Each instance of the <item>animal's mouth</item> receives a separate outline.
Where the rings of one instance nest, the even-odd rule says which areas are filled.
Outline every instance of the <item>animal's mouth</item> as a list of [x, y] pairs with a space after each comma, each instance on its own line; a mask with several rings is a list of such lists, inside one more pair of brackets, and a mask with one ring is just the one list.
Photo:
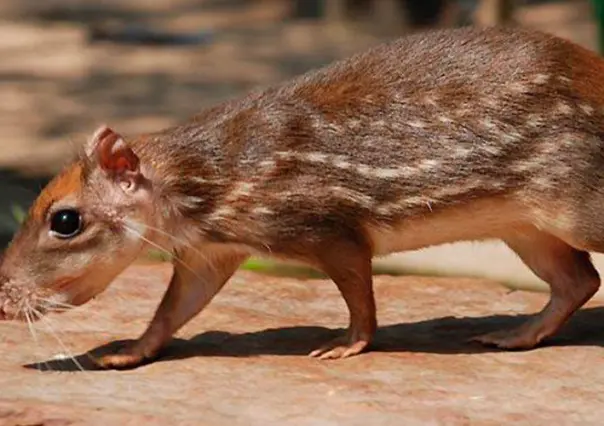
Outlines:
[[38, 287], [31, 289], [9, 284], [0, 288], [0, 321], [12, 321], [35, 322], [41, 319], [49, 313], [62, 313], [85, 303], [94, 297], [97, 293], [87, 291], [87, 287], [80, 285], [88, 274], [82, 274], [73, 276], [67, 276], [54, 281], [51, 285]]
[[68, 277], [56, 282], [51, 288], [40, 287], [33, 289], [9, 284], [0, 289], [0, 321], [9, 321], [36, 322], [46, 315], [51, 312], [63, 312], [72, 306], [63, 302], [63, 298], [68, 298], [70, 287], [77, 278]]
[[0, 306], [0, 321], [17, 321], [34, 323], [42, 319], [46, 315], [51, 312], [55, 312], [60, 313], [66, 311], [63, 308], [50, 306], [48, 303], [34, 305], [28, 304], [18, 308], [13, 305], [8, 305]]

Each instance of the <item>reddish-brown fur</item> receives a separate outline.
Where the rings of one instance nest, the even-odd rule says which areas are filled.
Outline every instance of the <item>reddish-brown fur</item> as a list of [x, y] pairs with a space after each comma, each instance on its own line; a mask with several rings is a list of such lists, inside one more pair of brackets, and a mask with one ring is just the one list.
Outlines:
[[[213, 107], [183, 124], [126, 141], [106, 126], [96, 131], [83, 159], [45, 189], [33, 208], [26, 225], [13, 242], [0, 269], [5, 282], [2, 313], [15, 317], [15, 302], [25, 297], [20, 292], [38, 297], [40, 309], [52, 309], [57, 297], [76, 305], [98, 293], [147, 245], [166, 248], [176, 254], [174, 277], [145, 335], [121, 352], [103, 357], [98, 363], [108, 367], [131, 367], [155, 356], [175, 332], [206, 305], [248, 255], [259, 254], [307, 263], [328, 273], [340, 290], [351, 314], [348, 334], [311, 353], [322, 358], [339, 358], [358, 354], [370, 344], [377, 325], [370, 264], [373, 256], [462, 240], [502, 239], [552, 290], [551, 300], [541, 313], [520, 328], [478, 337], [481, 342], [507, 348], [529, 348], [555, 333], [568, 317], [596, 292], [600, 281], [587, 251], [604, 251], [604, 154], [604, 61], [594, 53], [563, 40], [537, 32], [512, 28], [466, 29], [422, 33], [389, 43], [292, 80]], [[46, 211], [62, 203], [81, 212], [85, 226], [80, 235], [68, 240], [50, 239]], [[35, 296], [49, 291], [53, 296]]]

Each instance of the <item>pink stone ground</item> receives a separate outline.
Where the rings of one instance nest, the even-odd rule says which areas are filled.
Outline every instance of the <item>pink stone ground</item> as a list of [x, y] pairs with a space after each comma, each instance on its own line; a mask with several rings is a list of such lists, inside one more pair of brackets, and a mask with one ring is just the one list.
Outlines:
[[[397, 425], [602, 424], [604, 413], [604, 308], [588, 305], [550, 345], [527, 352], [490, 351], [464, 341], [472, 335], [517, 324], [525, 313], [536, 312], [546, 300], [547, 295], [510, 290], [485, 281], [418, 277], [377, 277], [375, 285], [381, 324], [374, 351], [348, 360], [320, 362], [305, 356], [347, 322], [345, 306], [332, 283], [322, 280], [300, 280], [264, 276], [240, 271], [208, 309], [188, 325], [158, 362], [130, 371], [78, 371], [73, 362], [59, 359], [70, 351], [78, 355], [111, 341], [135, 337], [143, 330], [161, 296], [171, 271], [167, 265], [136, 265], [124, 273], [109, 290], [90, 303], [66, 314], [49, 316], [50, 324], [65, 346], [61, 346], [42, 322], [36, 326], [38, 343], [33, 340], [25, 324], [1, 322], [2, 356], [0, 360], [0, 425], [206, 424], [211, 425]], [[77, 359], [86, 368], [86, 356]]]

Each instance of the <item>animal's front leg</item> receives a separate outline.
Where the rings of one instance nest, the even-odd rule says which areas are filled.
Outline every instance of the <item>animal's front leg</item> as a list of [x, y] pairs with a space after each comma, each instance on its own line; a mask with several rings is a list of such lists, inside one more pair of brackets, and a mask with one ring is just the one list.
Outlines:
[[175, 260], [174, 271], [170, 284], [152, 320], [147, 329], [139, 339], [121, 348], [115, 353], [103, 355], [93, 360], [102, 368], [130, 368], [138, 366], [156, 357], [161, 348], [165, 346], [176, 332], [208, 304], [247, 257], [246, 255], [228, 248], [218, 247], [211, 247], [202, 251], [187, 249], [178, 256], [179, 260]]

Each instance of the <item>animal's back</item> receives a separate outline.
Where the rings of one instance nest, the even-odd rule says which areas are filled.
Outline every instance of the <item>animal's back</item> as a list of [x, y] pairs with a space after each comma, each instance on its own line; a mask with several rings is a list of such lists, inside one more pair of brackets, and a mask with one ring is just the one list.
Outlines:
[[214, 108], [180, 128], [166, 131], [176, 146], [186, 140], [181, 157], [193, 157], [192, 152], [198, 152], [199, 174], [208, 181], [208, 170], [220, 183], [213, 199], [204, 204], [202, 222], [220, 232], [243, 226], [266, 237], [269, 225], [275, 239], [297, 235], [321, 225], [320, 218], [328, 228], [343, 218], [351, 223], [370, 223], [389, 226], [407, 218], [425, 215], [468, 204], [475, 199], [517, 195], [528, 208], [542, 206], [545, 198], [575, 199], [582, 196], [584, 187], [600, 187], [601, 174], [573, 170], [573, 164], [593, 163], [601, 151], [603, 86], [600, 77], [604, 68], [600, 57], [567, 41], [541, 33], [517, 28], [464, 29], [427, 32], [393, 41], [288, 82]]
[[[600, 151], [599, 131], [602, 127], [602, 84], [597, 71], [603, 70], [602, 61], [594, 54], [552, 36], [519, 29], [462, 29], [433, 32], [401, 39], [304, 76], [273, 91], [246, 112], [257, 117], [253, 122], [264, 121], [271, 130], [261, 139], [249, 142], [256, 154], [255, 144], [271, 145], [271, 149], [250, 166], [250, 171], [269, 170], [269, 175], [258, 175], [267, 196], [273, 194], [277, 206], [297, 208], [307, 204], [313, 213], [330, 208], [343, 212], [342, 204], [350, 206], [350, 216], [365, 214], [379, 221], [435, 210], [482, 196], [502, 194], [524, 187], [529, 191], [559, 191], [567, 182], [569, 163], [591, 158], [590, 150]], [[299, 197], [299, 203], [283, 203], [278, 188], [292, 201]], [[274, 164], [280, 164], [279, 174], [270, 173]], [[335, 200], [339, 192], [342, 205], [322, 200]], [[589, 138], [593, 144], [577, 148]], [[584, 92], [587, 85], [593, 86], [588, 95]]]

